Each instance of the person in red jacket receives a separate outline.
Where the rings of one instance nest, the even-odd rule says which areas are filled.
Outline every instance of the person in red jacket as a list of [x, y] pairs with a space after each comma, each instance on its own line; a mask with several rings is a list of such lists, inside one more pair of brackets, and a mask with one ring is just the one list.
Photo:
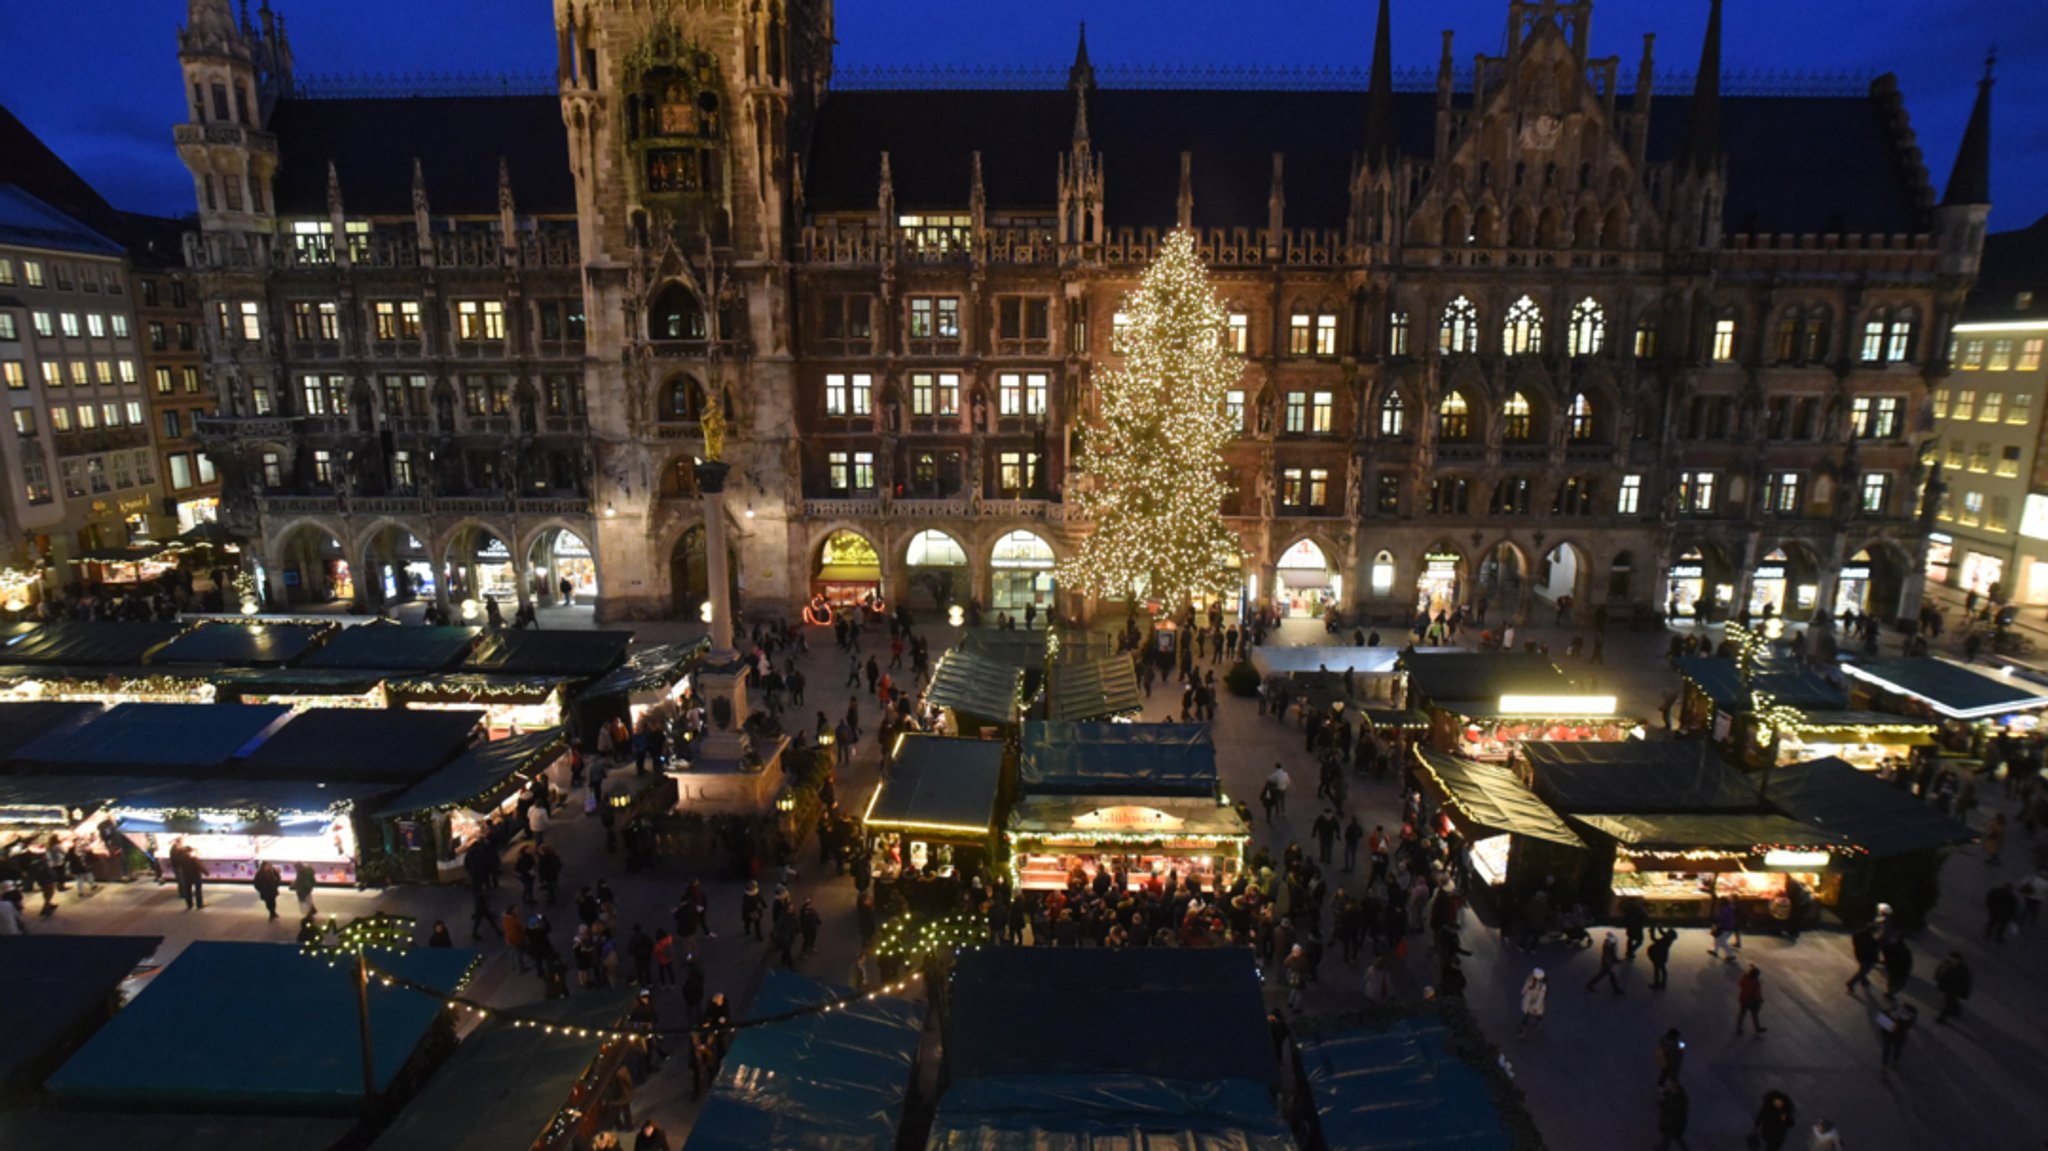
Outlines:
[[1750, 964], [1738, 981], [1738, 1015], [1735, 1035], [1743, 1035], [1743, 1024], [1745, 1017], [1753, 1024], [1756, 1034], [1761, 1035], [1768, 1029], [1760, 1022], [1760, 1011], [1764, 1001], [1761, 983], [1761, 972], [1755, 964]]

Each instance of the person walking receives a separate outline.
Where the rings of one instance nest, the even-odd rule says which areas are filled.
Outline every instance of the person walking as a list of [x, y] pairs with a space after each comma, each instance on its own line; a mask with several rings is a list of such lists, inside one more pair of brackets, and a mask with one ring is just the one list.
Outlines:
[[1268, 778], [1268, 782], [1274, 789], [1274, 806], [1279, 814], [1283, 816], [1287, 813], [1286, 797], [1291, 781], [1289, 774], [1281, 763], [1276, 760], [1274, 769]]
[[1807, 1151], [1841, 1151], [1844, 1145], [1838, 1128], [1830, 1119], [1824, 1118], [1817, 1122], [1811, 1130], [1811, 1137]]
[[1782, 1091], [1772, 1090], [1765, 1093], [1751, 1129], [1751, 1146], [1761, 1151], [1783, 1151], [1785, 1141], [1796, 1125], [1795, 1106], [1792, 1099]]
[[268, 912], [268, 920], [278, 920], [277, 901], [282, 885], [281, 872], [271, 860], [265, 860], [259, 865], [251, 884]]
[[1657, 1085], [1661, 1087], [1678, 1080], [1683, 1063], [1686, 1045], [1678, 1028], [1669, 1028], [1655, 1048], [1655, 1059], [1659, 1070]]
[[1517, 1037], [1524, 1039], [1541, 1028], [1547, 1008], [1548, 987], [1546, 974], [1541, 967], [1534, 969], [1523, 985], [1521, 991], [1521, 1007], [1522, 1015]]
[[1900, 1004], [1888, 996], [1874, 1016], [1880, 1040], [1881, 1073], [1888, 1074], [1899, 1065], [1909, 1034], [1917, 1022], [1917, 1010], [1911, 1003]]
[[1713, 913], [1712, 930], [1709, 954], [1725, 961], [1734, 961], [1741, 944], [1734, 901], [1726, 899], [1716, 899]]
[[1909, 983], [1914, 965], [1913, 953], [1903, 938], [1897, 934], [1887, 933], [1881, 945], [1881, 960], [1884, 971], [1887, 996], [1897, 997]]
[[1764, 1002], [1760, 968], [1751, 963], [1738, 981], [1738, 1014], [1735, 1033], [1738, 1038], [1742, 1035], [1745, 1017], [1752, 1025], [1757, 1036], [1768, 1030], [1760, 1021], [1760, 1012]]
[[1326, 866], [1332, 863], [1332, 854], [1335, 841], [1340, 827], [1334, 811], [1326, 808], [1314, 821], [1311, 828], [1312, 833], [1318, 843], [1319, 851], [1319, 862]]
[[1656, 1146], [1657, 1151], [1666, 1151], [1675, 1144], [1682, 1151], [1689, 1151], [1689, 1146], [1684, 1138], [1689, 1122], [1689, 1099], [1682, 1085], [1675, 1078], [1660, 1087], [1657, 1103], [1659, 1142]]
[[297, 901], [302, 919], [317, 914], [314, 898], [316, 879], [313, 868], [308, 864], [302, 862], [294, 864], [294, 874], [291, 887]]
[[527, 969], [527, 952], [529, 941], [526, 926], [516, 907], [508, 905], [500, 919], [500, 935], [507, 947], [514, 954], [517, 973], [523, 974]]
[[1360, 844], [1364, 837], [1364, 829], [1354, 812], [1344, 829], [1343, 835], [1344, 847], [1344, 858], [1343, 869], [1346, 874], [1355, 873]]
[[1651, 966], [1652, 980], [1650, 986], [1653, 990], [1664, 990], [1668, 985], [1668, 962], [1673, 947], [1678, 937], [1677, 929], [1668, 927], [1652, 929], [1646, 954]]
[[2007, 927], [2017, 919], [2019, 912], [2019, 899], [2013, 885], [2008, 882], [1993, 888], [1986, 895], [1984, 900], [1987, 916], [1983, 937], [1984, 941], [2000, 946], [2007, 940]]
[[1585, 989], [1591, 993], [1603, 978], [1609, 983], [1614, 995], [1619, 996], [1623, 994], [1615, 971], [1622, 963], [1618, 940], [1614, 933], [1606, 932], [1602, 944], [1598, 972], [1585, 984]]
[[1879, 941], [1875, 924], [1861, 927], [1851, 935], [1852, 953], [1858, 967], [1845, 984], [1845, 988], [1849, 994], [1854, 995], [1859, 985], [1867, 991], [1871, 987], [1869, 975], [1878, 965], [1881, 957]]
[[757, 880], [749, 880], [744, 890], [742, 902], [742, 922], [741, 935], [750, 936], [757, 941], [763, 941], [762, 920], [765, 907]]
[[473, 904], [471, 920], [471, 942], [481, 939], [481, 931], [486, 928], [502, 938], [502, 932], [498, 923], [498, 916], [492, 909], [488, 901], [487, 892], [475, 889], [472, 893]]
[[674, 986], [676, 982], [674, 966], [674, 954], [675, 942], [674, 937], [668, 930], [659, 930], [655, 938], [652, 955], [655, 968], [657, 985]]
[[1934, 976], [1934, 983], [1942, 998], [1942, 1004], [1936, 1019], [1936, 1024], [1946, 1024], [1961, 1013], [1963, 1001], [1967, 1000], [1972, 992], [1974, 980], [1973, 974], [1959, 951], [1951, 951], [1948, 956], [1937, 965]]
[[1981, 843], [1986, 866], [1998, 866], [2001, 861], [2002, 848], [2006, 834], [2007, 820], [2005, 812], [1998, 812], [1993, 815], [1981, 837]]
[[816, 953], [818, 936], [822, 923], [822, 918], [810, 899], [806, 897], [797, 916], [799, 929], [802, 941], [802, 954], [808, 956]]

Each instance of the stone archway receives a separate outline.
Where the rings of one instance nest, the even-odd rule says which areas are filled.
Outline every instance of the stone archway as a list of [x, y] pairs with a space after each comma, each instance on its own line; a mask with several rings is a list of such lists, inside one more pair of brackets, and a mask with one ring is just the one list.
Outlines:
[[[670, 602], [673, 615], [677, 618], [694, 621], [702, 619], [705, 606], [709, 601], [708, 554], [706, 548], [706, 531], [702, 523], [691, 525], [679, 534], [670, 549], [669, 562]], [[739, 551], [728, 542], [728, 590], [736, 615], [741, 609]]]
[[[271, 549], [272, 607], [321, 604], [356, 598], [355, 570], [350, 563], [340, 537], [332, 527], [316, 521], [300, 521], [284, 529]], [[281, 593], [283, 604], [274, 602]]]
[[564, 524], [550, 523], [533, 532], [525, 551], [531, 600], [535, 603], [557, 606], [594, 605], [600, 594], [599, 573], [591, 541], [578, 531]]
[[971, 596], [972, 583], [970, 553], [957, 537], [940, 529], [924, 529], [912, 535], [904, 547], [904, 569], [907, 574], [903, 594], [912, 607], [942, 610], [952, 603]]
[[420, 530], [411, 525], [392, 520], [381, 520], [358, 536], [364, 602], [373, 607], [435, 597], [442, 582], [438, 568]]

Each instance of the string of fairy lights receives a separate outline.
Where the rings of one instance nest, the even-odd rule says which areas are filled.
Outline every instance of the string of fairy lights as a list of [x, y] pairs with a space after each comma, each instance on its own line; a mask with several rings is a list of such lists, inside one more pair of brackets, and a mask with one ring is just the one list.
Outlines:
[[1101, 420], [1089, 428], [1076, 467], [1089, 479], [1072, 493], [1094, 530], [1058, 572], [1062, 585], [1091, 596], [1119, 600], [1140, 593], [1170, 605], [1227, 592], [1234, 581], [1233, 562], [1242, 560], [1241, 544], [1221, 516], [1230, 487], [1223, 451], [1237, 430], [1226, 399], [1242, 370], [1222, 345], [1226, 319], [1188, 230], [1172, 232], [1123, 307], [1128, 323], [1116, 338], [1123, 365], [1097, 378]]

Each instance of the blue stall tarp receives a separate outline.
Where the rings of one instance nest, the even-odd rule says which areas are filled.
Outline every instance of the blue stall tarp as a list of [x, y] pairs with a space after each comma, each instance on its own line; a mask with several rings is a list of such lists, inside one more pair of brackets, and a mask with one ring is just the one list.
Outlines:
[[[91, 1041], [48, 1079], [49, 1090], [66, 1103], [121, 1107], [154, 1107], [342, 1113], [361, 1108], [363, 1091], [355, 981], [352, 965], [303, 955], [295, 944], [200, 941], [191, 944]], [[374, 1075], [380, 1092], [388, 1089], [444, 1009], [441, 998], [373, 982], [369, 989]], [[446, 992], [459, 988], [478, 955], [467, 949], [421, 949], [374, 956], [377, 968]]]
[[76, 728], [54, 731], [21, 747], [15, 758], [19, 764], [91, 771], [107, 774], [176, 774], [189, 777], [223, 767], [229, 760], [249, 755], [266, 738], [290, 719], [290, 708], [274, 705], [217, 706], [213, 705], [138, 702], [120, 704]]
[[[840, 1151], [885, 1151], [893, 1147], [921, 1041], [925, 1008], [921, 1004], [884, 996], [850, 1002], [841, 1009], [743, 1029], [735, 1036], [713, 1091], [693, 1127], [684, 1151], [761, 1151], [798, 1148]], [[847, 992], [775, 969], [768, 975], [747, 1017], [770, 1017], [838, 998]]]
[[14, 1081], [44, 1062], [70, 1036], [74, 1036], [95, 1010], [104, 1011], [122, 982], [162, 943], [159, 936], [37, 934], [0, 938], [0, 985], [7, 989], [6, 1027], [0, 1027], [0, 1082]]
[[1385, 1029], [1345, 1031], [1321, 1037], [1298, 1039], [1297, 1046], [1325, 1144], [1330, 1151], [1504, 1151], [1512, 1145], [1483, 1073], [1454, 1056], [1445, 1046], [1446, 1029], [1434, 1021], [1405, 1020]]
[[1218, 784], [1215, 746], [1207, 725], [1197, 724], [1031, 722], [1024, 725], [1018, 771], [1019, 789], [1028, 794], [1215, 795]]
[[940, 1102], [926, 1151], [1101, 1151], [1112, 1148], [1152, 1148], [1176, 1151], [1290, 1151], [1295, 1146], [1266, 1086], [1244, 1080], [1195, 1082], [1126, 1075], [1022, 1075], [955, 1082]]

